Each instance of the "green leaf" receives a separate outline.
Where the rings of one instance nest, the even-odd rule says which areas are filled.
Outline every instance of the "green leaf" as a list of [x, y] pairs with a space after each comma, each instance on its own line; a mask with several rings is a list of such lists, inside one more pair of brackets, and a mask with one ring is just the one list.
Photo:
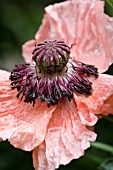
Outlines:
[[113, 0], [106, 0], [111, 7], [113, 8]]
[[104, 161], [102, 157], [101, 159], [99, 156], [92, 154], [86, 154], [85, 157], [87, 157], [87, 158], [92, 160], [99, 164], [100, 164]]
[[99, 142], [96, 142], [92, 143], [91, 141], [91, 146], [94, 148], [99, 149], [104, 151], [109, 152], [113, 154], [113, 146]]
[[109, 158], [107, 159], [100, 165], [98, 169], [101, 170], [113, 170], [113, 158]]

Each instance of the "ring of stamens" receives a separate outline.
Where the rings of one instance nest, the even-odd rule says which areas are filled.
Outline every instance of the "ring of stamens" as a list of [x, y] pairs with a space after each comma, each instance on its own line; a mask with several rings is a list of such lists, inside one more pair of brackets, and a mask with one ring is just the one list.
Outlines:
[[[98, 76], [98, 70], [94, 66], [85, 64], [78, 61], [74, 61], [73, 59], [69, 58], [70, 51], [70, 47], [67, 46], [64, 42], [55, 40], [53, 41], [45, 41], [41, 43], [38, 44], [33, 51], [32, 56], [33, 61], [29, 64], [20, 64], [16, 65], [14, 69], [12, 71], [10, 77], [12, 89], [17, 89], [18, 93], [17, 92], [17, 97], [21, 97], [20, 98], [25, 101], [23, 102], [32, 103], [34, 107], [37, 98], [39, 98], [41, 102], [46, 102], [48, 107], [58, 104], [59, 99], [63, 98], [64, 97], [68, 98], [69, 102], [71, 100], [73, 96], [73, 92], [75, 91], [80, 94], [86, 95], [91, 95], [92, 93], [92, 84], [88, 79], [88, 77], [93, 75], [96, 79]], [[55, 48], [57, 52], [58, 53], [55, 52], [54, 54]]]

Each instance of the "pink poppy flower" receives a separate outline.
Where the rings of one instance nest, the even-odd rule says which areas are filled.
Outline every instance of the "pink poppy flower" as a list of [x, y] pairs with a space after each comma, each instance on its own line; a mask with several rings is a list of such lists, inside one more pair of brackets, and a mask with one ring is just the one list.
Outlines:
[[[46, 8], [46, 13], [44, 17], [42, 25], [36, 35], [36, 39], [27, 42], [23, 47], [23, 56], [28, 64], [19, 64], [13, 69], [11, 73], [1, 70], [0, 74], [0, 137], [4, 140], [8, 139], [11, 144], [16, 147], [28, 151], [33, 150], [33, 162], [36, 170], [53, 170], [59, 167], [60, 164], [68, 164], [72, 159], [76, 159], [85, 154], [84, 150], [90, 146], [90, 141], [95, 141], [96, 135], [90, 128], [96, 124], [99, 114], [107, 115], [113, 112], [113, 107], [112, 103], [113, 97], [113, 76], [98, 74], [96, 67], [98, 68], [100, 73], [107, 70], [113, 59], [112, 34], [113, 36], [113, 19], [108, 17], [103, 11], [103, 7], [104, 3], [99, 1], [81, 0], [71, 0], [58, 4], [52, 5]], [[76, 43], [72, 48], [69, 47]]]

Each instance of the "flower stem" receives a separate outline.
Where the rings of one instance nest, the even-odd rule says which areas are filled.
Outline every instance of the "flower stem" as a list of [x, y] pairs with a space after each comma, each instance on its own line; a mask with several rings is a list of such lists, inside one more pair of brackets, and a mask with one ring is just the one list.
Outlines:
[[101, 158], [94, 155], [88, 154], [87, 153], [87, 158], [91, 159], [95, 162], [99, 164], [100, 164], [105, 160]]
[[96, 142], [92, 143], [91, 141], [91, 146], [94, 148], [99, 149], [104, 151], [109, 152], [112, 154], [113, 154], [113, 146], [99, 142]]

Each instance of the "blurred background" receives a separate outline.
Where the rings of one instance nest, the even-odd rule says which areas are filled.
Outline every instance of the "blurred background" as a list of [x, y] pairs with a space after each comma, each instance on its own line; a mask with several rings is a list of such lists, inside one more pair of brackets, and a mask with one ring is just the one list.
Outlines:
[[[28, 39], [33, 39], [38, 27], [41, 23], [44, 12], [44, 7], [48, 5], [56, 2], [60, 2], [60, 0], [23, 0], [24, 1], [16, 0], [0, 0], [0, 69], [4, 69], [9, 71], [13, 68], [16, 63], [24, 63], [21, 53], [21, 47]], [[101, 145], [101, 147], [97, 146], [93, 146], [86, 151], [85, 156], [77, 160], [73, 160], [71, 163], [66, 166], [60, 166], [59, 170], [94, 170], [98, 169], [103, 170], [113, 170], [113, 132], [113, 126], [112, 117], [107, 118], [99, 120], [95, 128], [95, 131], [98, 135], [97, 141], [103, 144], [104, 143], [108, 145]], [[32, 152], [25, 152], [21, 150], [16, 149], [7, 142], [0, 142], [0, 170], [33, 170], [32, 159]], [[105, 12], [111, 16], [113, 16], [113, 10], [106, 2], [105, 8]], [[106, 72], [109, 74], [113, 74], [113, 66]], [[105, 149], [108, 147], [110, 149]]]

